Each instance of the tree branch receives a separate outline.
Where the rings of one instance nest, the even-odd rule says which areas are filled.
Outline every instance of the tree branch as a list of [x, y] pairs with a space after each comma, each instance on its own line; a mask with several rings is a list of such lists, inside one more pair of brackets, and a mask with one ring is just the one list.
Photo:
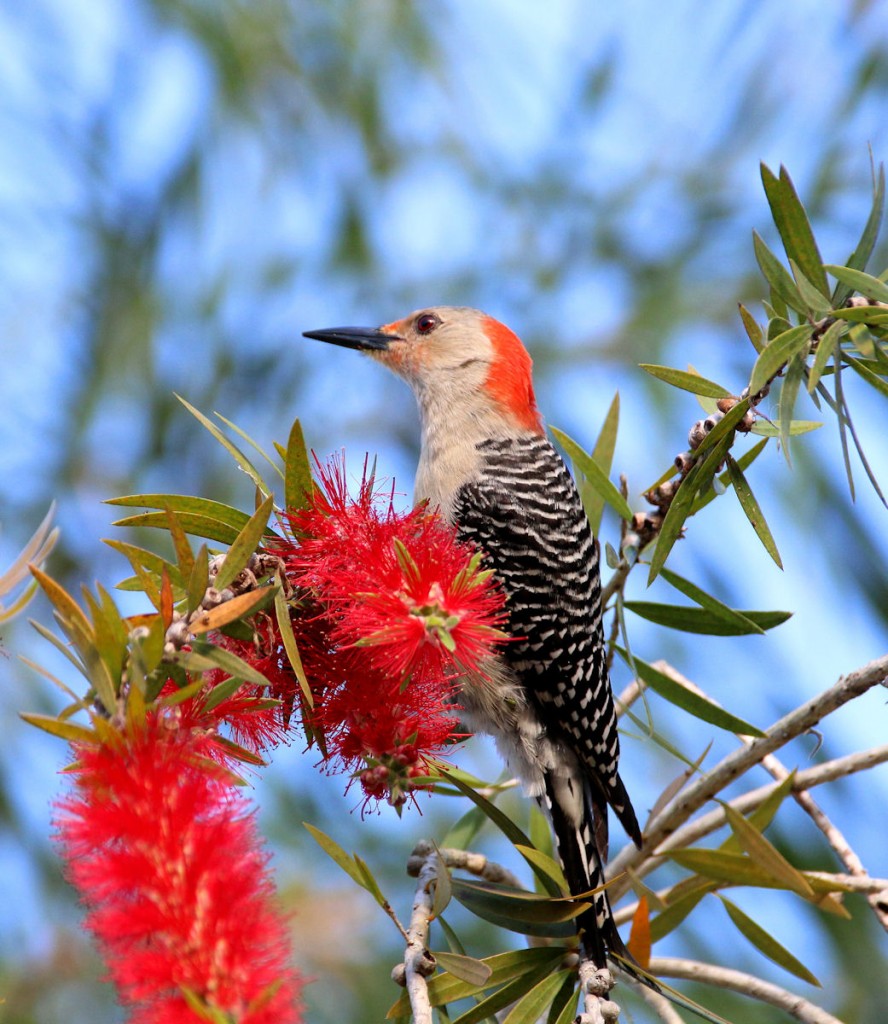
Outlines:
[[706, 983], [724, 989], [728, 989], [780, 1008], [804, 1024], [842, 1024], [842, 1022], [827, 1012], [801, 997], [772, 983], [740, 971], [678, 958], [657, 957], [651, 960], [651, 970], [658, 975]]
[[[849, 701], [888, 679], [888, 656], [884, 656], [842, 677], [831, 687], [788, 714], [774, 724], [764, 737], [757, 738], [727, 756], [707, 774], [685, 788], [649, 823], [642, 850], [627, 847], [612, 861], [612, 873], [617, 876], [628, 868], [636, 869], [705, 803], [767, 755], [780, 748], [797, 736], [814, 727], [821, 719]], [[618, 879], [612, 889], [612, 898], [616, 899], [629, 888], [629, 880]]]

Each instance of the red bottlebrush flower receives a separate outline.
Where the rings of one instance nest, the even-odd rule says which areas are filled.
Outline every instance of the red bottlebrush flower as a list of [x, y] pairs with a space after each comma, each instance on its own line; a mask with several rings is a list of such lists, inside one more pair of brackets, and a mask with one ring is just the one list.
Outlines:
[[274, 906], [274, 891], [255, 825], [244, 800], [212, 761], [212, 738], [193, 729], [180, 729], [167, 717], [155, 715], [114, 742], [75, 746], [74, 793], [59, 803], [56, 834], [71, 878], [89, 909], [85, 925], [97, 936], [122, 1002], [133, 1011], [132, 1024], [198, 1024], [214, 1013], [238, 1024], [276, 1024], [301, 1020], [298, 1003], [301, 981], [290, 965], [286, 923]]
[[504, 618], [504, 597], [489, 572], [479, 570], [480, 554], [457, 540], [454, 528], [423, 506], [401, 514], [394, 509], [391, 496], [378, 495], [365, 469], [357, 499], [348, 495], [344, 463], [341, 459], [319, 469], [321, 485], [306, 508], [291, 513], [288, 520], [299, 542], [278, 545], [275, 553], [283, 559], [288, 582], [305, 598], [301, 614], [293, 617], [294, 634], [316, 704], [305, 716], [309, 732], [325, 742], [328, 764], [358, 772], [368, 797], [387, 794], [396, 805], [410, 788], [405, 779], [426, 772], [430, 758], [455, 737], [454, 684], [462, 671], [483, 671], [483, 661], [505, 637], [498, 629]]

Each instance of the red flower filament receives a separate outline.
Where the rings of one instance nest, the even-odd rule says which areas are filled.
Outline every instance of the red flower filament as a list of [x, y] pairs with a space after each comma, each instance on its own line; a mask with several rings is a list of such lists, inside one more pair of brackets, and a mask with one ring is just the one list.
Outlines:
[[204, 1008], [240, 1024], [266, 1024], [297, 1021], [300, 980], [290, 965], [287, 925], [274, 906], [274, 890], [252, 815], [222, 769], [213, 765], [212, 738], [151, 714], [144, 726], [113, 743], [76, 746], [75, 791], [58, 806], [57, 834], [71, 879], [88, 907], [86, 926], [96, 935], [123, 1004], [133, 1009], [132, 1024], [196, 1024], [209, 1018]]

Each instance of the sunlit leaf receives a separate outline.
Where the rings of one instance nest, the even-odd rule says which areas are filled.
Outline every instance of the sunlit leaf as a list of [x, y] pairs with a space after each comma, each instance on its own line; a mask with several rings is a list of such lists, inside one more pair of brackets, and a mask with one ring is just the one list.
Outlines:
[[766, 957], [796, 976], [813, 985], [820, 986], [819, 981], [809, 970], [768, 932], [753, 920], [743, 910], [720, 894], [721, 900], [731, 920], [740, 933]]
[[793, 259], [812, 283], [825, 295], [829, 294], [821, 257], [806, 213], [785, 166], [781, 166], [779, 180], [763, 162], [761, 168], [762, 181], [774, 221], [777, 227], [788, 258]]
[[832, 276], [852, 290], [858, 292], [866, 298], [878, 302], [888, 302], [888, 284], [873, 276], [853, 267], [828, 264], [824, 267]]
[[717, 399], [730, 396], [730, 392], [716, 383], [707, 379], [696, 373], [653, 364], [639, 364], [639, 367], [651, 375], [678, 388], [697, 394]]
[[256, 551], [266, 531], [266, 527], [274, 504], [273, 496], [269, 495], [261, 504], [239, 533], [231, 545], [213, 582], [215, 587], [220, 590], [229, 586], [247, 565], [251, 557]]
[[728, 804], [723, 804], [728, 823], [741, 845], [755, 862], [786, 888], [791, 890], [806, 898], [813, 896], [813, 890], [801, 872], [790, 864], [786, 859], [754, 825]]
[[20, 716], [25, 722], [57, 737], [72, 743], [86, 743], [95, 744], [98, 739], [96, 732], [92, 729], [69, 721], [61, 720], [54, 716], [21, 712]]
[[753, 632], [760, 632], [764, 631], [755, 622], [743, 613], [730, 608], [695, 584], [687, 580], [670, 570], [663, 569], [661, 575], [663, 579], [680, 592], [704, 608], [739, 628], [743, 628], [747, 630], [751, 627]]
[[626, 601], [623, 607], [647, 620], [668, 628], [704, 635], [733, 636], [759, 634], [786, 621], [793, 613], [776, 611], [743, 611], [736, 614], [746, 620], [746, 624], [728, 622], [722, 617], [706, 609], [641, 601]]
[[631, 520], [633, 513], [626, 500], [595, 460], [582, 449], [580, 445], [563, 432], [553, 427], [549, 430], [584, 475], [593, 489], [624, 519]]
[[303, 507], [311, 494], [313, 485], [310, 462], [300, 421], [296, 419], [291, 427], [286, 451], [285, 466], [285, 509], [295, 510]]
[[[544, 970], [540, 969], [528, 970], [492, 994], [481, 1001], [473, 1008], [465, 1012], [454, 1020], [452, 1024], [477, 1024], [496, 1014], [500, 1010], [516, 1002], [529, 991], [541, 980], [551, 976], [553, 964]], [[559, 958], [555, 963], [561, 963]]]
[[732, 457], [728, 455], [727, 462], [735, 492], [749, 521], [766, 550], [777, 565], [782, 569], [782, 562], [773, 537], [759, 505], [740, 468]]
[[516, 1003], [504, 1019], [502, 1024], [535, 1024], [550, 1005], [567, 977], [573, 977], [572, 972], [561, 971], [544, 978]]
[[366, 879], [353, 858], [334, 840], [323, 832], [307, 822], [303, 822], [303, 826], [329, 857], [355, 882], [362, 888], [367, 889]]
[[440, 967], [456, 978], [466, 982], [476, 988], [482, 988], [488, 984], [492, 974], [492, 970], [489, 964], [472, 957], [440, 951], [435, 951], [434, 955]]
[[797, 287], [790, 274], [775, 255], [771, 251], [757, 232], [753, 231], [753, 242], [755, 255], [761, 271], [772, 290], [772, 295], [779, 298], [795, 311], [803, 315], [806, 313], [806, 308]]
[[802, 298], [812, 315], [816, 318], [824, 317], [831, 308], [830, 299], [813, 284], [794, 259], [790, 259], [789, 262], [792, 273]]
[[810, 342], [812, 327], [807, 323], [784, 331], [768, 343], [757, 359], [752, 372], [749, 387], [751, 393], [756, 394], [768, 383], [795, 354], [801, 352]]
[[651, 955], [652, 938], [651, 931], [651, 921], [647, 897], [643, 893], [638, 902], [633, 918], [627, 948], [639, 965], [645, 969], [649, 968]]
[[[751, 433], [768, 438], [783, 437], [783, 421], [769, 422], [762, 420], [758, 420], [751, 429]], [[789, 422], [787, 432], [788, 436], [796, 436], [806, 434], [822, 427], [824, 423], [817, 421], [793, 420]]]
[[[756, 727], [732, 714], [710, 700], [657, 669], [653, 666], [635, 656], [632, 663], [644, 683], [671, 703], [681, 708], [696, 717], [720, 728], [742, 735], [761, 737], [765, 734]], [[617, 651], [628, 661], [626, 653], [622, 648], [616, 647]]]
[[755, 319], [742, 304], [738, 304], [741, 319], [748, 336], [756, 352], [761, 352], [765, 345], [765, 339], [762, 330]]
[[233, 457], [238, 467], [250, 477], [258, 488], [266, 495], [270, 494], [271, 490], [253, 464], [241, 450], [229, 440], [216, 425], [180, 395], [174, 395], [185, 407]]

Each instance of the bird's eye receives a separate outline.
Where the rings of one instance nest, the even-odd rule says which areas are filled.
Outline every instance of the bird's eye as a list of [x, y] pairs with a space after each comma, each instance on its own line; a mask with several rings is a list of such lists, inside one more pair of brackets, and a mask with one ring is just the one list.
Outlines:
[[416, 322], [416, 329], [419, 334], [428, 334], [433, 331], [440, 321], [435, 315], [428, 313], [420, 315]]

